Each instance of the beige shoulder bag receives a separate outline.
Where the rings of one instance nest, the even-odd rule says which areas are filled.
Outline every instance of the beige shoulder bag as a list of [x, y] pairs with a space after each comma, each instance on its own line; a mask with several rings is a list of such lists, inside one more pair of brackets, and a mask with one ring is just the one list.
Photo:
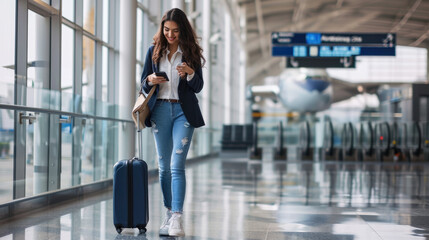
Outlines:
[[[139, 127], [137, 124], [140, 123], [140, 130], [146, 127], [145, 122], [145, 121], [150, 112], [149, 108], [148, 103], [154, 92], [157, 86], [153, 86], [150, 91], [148, 95], [146, 96], [142, 93], [140, 94], [135, 103], [132, 113], [132, 117], [134, 121], [137, 128]], [[137, 119], [137, 112], [139, 112], [139, 122]]]

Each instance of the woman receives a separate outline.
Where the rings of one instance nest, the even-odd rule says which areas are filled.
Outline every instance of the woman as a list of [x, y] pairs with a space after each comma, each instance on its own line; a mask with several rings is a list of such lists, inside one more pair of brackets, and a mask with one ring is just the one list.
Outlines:
[[[194, 129], [205, 125], [195, 94], [201, 91], [203, 87], [203, 81], [202, 68], [205, 62], [201, 48], [196, 39], [196, 35], [183, 11], [175, 8], [165, 13], [161, 21], [160, 27], [153, 39], [153, 45], [148, 50], [141, 79], [143, 91], [147, 94], [153, 86], [157, 88], [148, 104], [152, 114], [146, 120], [146, 126], [151, 126], [155, 140], [159, 161], [159, 175], [166, 213], [166, 218], [160, 228], [160, 235], [179, 236], [185, 236], [182, 220], [183, 206], [186, 186], [185, 169], [186, 156], [188, 152]], [[167, 78], [161, 76], [160, 72], [165, 72]]]

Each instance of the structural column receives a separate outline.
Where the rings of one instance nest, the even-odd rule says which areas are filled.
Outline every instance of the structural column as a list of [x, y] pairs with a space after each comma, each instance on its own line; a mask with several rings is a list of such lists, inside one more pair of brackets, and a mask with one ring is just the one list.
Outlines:
[[[16, 3], [16, 20], [19, 24], [16, 25], [15, 45], [15, 74], [14, 105], [25, 105], [27, 93], [26, 91], [27, 65], [27, 50], [28, 28], [28, 4], [26, 0], [18, 0]], [[15, 114], [14, 119], [14, 136], [15, 142], [14, 151], [13, 182], [14, 180], [13, 199], [21, 198], [25, 196], [25, 186], [26, 164], [26, 124], [19, 124], [19, 111], [14, 111]]]
[[[35, 58], [36, 64], [39, 63], [43, 65], [35, 68], [35, 75], [36, 79], [34, 79], [36, 87], [33, 89], [34, 93], [34, 99], [36, 107], [39, 107], [49, 109], [49, 94], [45, 93], [48, 91], [43, 91], [40, 89], [49, 89], [49, 84], [50, 34], [50, 18], [37, 15], [35, 22], [36, 29], [35, 30], [36, 36], [35, 43], [36, 41]], [[37, 120], [34, 124], [33, 147], [31, 151], [33, 153], [34, 163], [34, 169], [33, 176], [34, 180], [33, 185], [33, 194], [39, 194], [48, 191], [48, 158], [49, 154], [48, 150], [49, 142], [49, 114], [40, 113]]]
[[225, 21], [224, 30], [225, 37], [224, 44], [224, 75], [225, 86], [224, 91], [224, 102], [224, 123], [226, 124], [230, 124], [231, 122], [231, 66], [231, 56], [232, 58], [231, 51], [231, 27], [230, 18], [227, 12], [224, 16]]
[[[239, 71], [240, 71], [239, 78], [240, 83], [239, 87], [240, 91], [239, 100], [239, 123], [247, 123], [252, 122], [247, 120], [246, 118], [248, 109], [249, 109], [246, 105], [247, 101], [246, 92], [246, 75], [247, 57], [245, 49], [245, 46], [240, 46], [240, 53], [239, 64], [240, 62]], [[247, 8], [244, 7], [240, 8], [240, 29], [242, 29], [242, 31], [247, 32], [246, 19], [246, 9]], [[246, 43], [247, 39], [246, 38], [246, 34], [241, 34], [237, 37], [241, 38], [241, 42]]]
[[[201, 103], [202, 111], [206, 125], [211, 128], [213, 127], [212, 114], [212, 105], [210, 101], [212, 97], [212, 86], [211, 62], [210, 46], [211, 30], [211, 0], [204, 0], [203, 2], [202, 17], [203, 15], [202, 36], [202, 42], [203, 54], [206, 60], [206, 64], [203, 70], [204, 87], [201, 94], [202, 95], [202, 99]], [[204, 153], [211, 152], [212, 141], [213, 141], [211, 134], [201, 134], [206, 137], [207, 141], [201, 141], [205, 143]]]
[[[119, 49], [119, 99], [118, 98], [119, 106], [119, 117], [122, 119], [131, 119], [131, 112], [134, 105], [136, 94], [136, 20], [137, 0], [128, 0], [126, 1], [120, 1], [120, 27], [119, 34], [120, 38], [119, 40], [120, 44]], [[129, 124], [121, 123], [119, 129], [119, 138], [118, 155], [119, 159], [134, 157], [135, 137], [135, 129], [133, 124]]]

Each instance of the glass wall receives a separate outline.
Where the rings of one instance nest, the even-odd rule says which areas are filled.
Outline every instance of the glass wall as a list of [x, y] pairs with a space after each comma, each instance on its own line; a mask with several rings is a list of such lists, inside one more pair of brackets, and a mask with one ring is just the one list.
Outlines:
[[[107, 77], [115, 69], [109, 69], [109, 64], [118, 61], [113, 58], [118, 56], [113, 40], [109, 42], [109, 35], [117, 32], [116, 26], [110, 26], [108, 22], [117, 22], [118, 16], [110, 7], [117, 5], [118, 0], [92, 1], [53, 0], [41, 2], [29, 1], [27, 5], [20, 1], [2, 1], [0, 5], [2, 22], [1, 32], [4, 37], [1, 38], [0, 75], [0, 163], [2, 185], [0, 191], [0, 204], [16, 199], [35, 195], [53, 190], [63, 189], [104, 179], [111, 178], [113, 165], [116, 160], [115, 135], [120, 122], [131, 125], [130, 119], [119, 119], [115, 114], [105, 110], [110, 108], [114, 104], [115, 92], [109, 81], [114, 81], [115, 77]], [[100, 94], [96, 95], [96, 85], [101, 87]], [[19, 52], [15, 62], [15, 49], [24, 50]], [[95, 115], [97, 105], [102, 110]], [[56, 6], [63, 6], [61, 12]], [[15, 31], [21, 33], [15, 36]], [[100, 103], [95, 105], [98, 98]], [[62, 12], [63, 16], [57, 16]]]
[[13, 172], [10, 170], [14, 168], [13, 167], [14, 151], [13, 151], [15, 139], [14, 134], [14, 114], [12, 110], [4, 109], [0, 109], [0, 159], [0, 177], [2, 184], [0, 184], [0, 204], [6, 202], [13, 200], [13, 193], [12, 195], [13, 187]]
[[92, 34], [95, 34], [95, 10], [96, 12], [95, 0], [87, 0], [83, 1], [83, 26], [84, 30], [85, 30]]
[[[62, 32], [61, 64], [61, 91], [69, 93], [69, 95], [73, 93], [74, 71], [74, 54], [75, 50], [74, 45], [75, 30], [63, 24], [61, 34]], [[60, 108], [64, 111], [73, 111], [73, 109], [67, 108]], [[64, 99], [63, 103], [69, 105], [67, 99]]]
[[94, 99], [93, 99], [95, 91], [95, 41], [94, 41], [87, 37], [83, 35], [83, 48], [82, 71], [82, 112], [86, 114], [94, 114]]
[[[1, 29], [0, 84], [0, 180], [4, 183], [0, 187], [0, 205], [11, 201], [52, 191], [113, 178], [113, 166], [119, 159], [119, 134], [123, 129], [135, 127], [130, 116], [119, 116], [119, 63], [120, 59], [119, 42], [120, 0], [70, 0], [28, 1], [28, 5], [21, 1], [1, 1], [0, 6]], [[172, 0], [152, 1], [140, 0], [137, 7], [136, 56], [136, 98], [140, 87], [140, 79], [148, 47], [152, 44], [153, 38], [163, 13], [172, 7]], [[189, 158], [209, 154], [214, 150], [211, 146], [213, 136], [219, 133], [209, 125], [196, 130], [189, 152]], [[157, 155], [153, 137], [150, 129], [145, 129], [142, 136], [143, 148], [143, 159], [147, 161], [150, 169], [157, 168]], [[183, 6], [190, 11], [194, 8], [190, 0]], [[196, 24], [196, 30], [201, 36], [204, 26]], [[138, 156], [137, 133], [135, 139], [135, 155]], [[207, 101], [208, 96], [198, 97]], [[204, 79], [208, 84], [211, 79]]]
[[109, 57], [108, 53], [109, 51], [107, 47], [103, 46], [102, 49], [102, 72], [101, 97], [101, 101], [104, 102], [108, 102], [108, 78], [109, 70], [108, 72], [109, 61]]
[[[0, 63], [0, 82], [8, 83], [10, 84], [14, 82], [14, 78], [15, 44], [15, 1], [0, 1], [0, 14], [2, 21], [0, 29], [0, 33], [2, 37], [0, 39], [1, 52]], [[8, 96], [3, 90], [0, 94], [1, 100], [2, 103], [6, 101], [10, 103], [13, 102], [13, 96]]]
[[[27, 68], [27, 87], [32, 88], [49, 88], [50, 50], [50, 19], [34, 12], [30, 10], [28, 12], [28, 39], [33, 39], [30, 41], [28, 41], [27, 54], [28, 63]], [[32, 98], [27, 100], [32, 101]]]
[[75, 0], [69, 0], [67, 1], [62, 1], [62, 16], [67, 19], [71, 21], [75, 21]]
[[109, 32], [110, 28], [109, 23], [109, 14], [110, 4], [110, 0], [103, 0], [103, 16], [102, 20], [103, 30], [102, 39], [104, 42], [108, 42], [109, 38]]
[[[0, 60], [0, 104], [13, 104], [14, 100], [14, 90], [13, 86], [14, 78], [15, 46], [15, 1], [0, 1], [0, 15], [2, 20], [0, 30], [1, 37], [0, 42], [1, 53]], [[14, 110], [0, 109], [0, 179], [2, 183], [0, 186], [0, 204], [6, 202], [13, 200], [13, 173], [11, 170], [13, 167], [14, 151], [13, 151], [15, 139], [14, 136]]]

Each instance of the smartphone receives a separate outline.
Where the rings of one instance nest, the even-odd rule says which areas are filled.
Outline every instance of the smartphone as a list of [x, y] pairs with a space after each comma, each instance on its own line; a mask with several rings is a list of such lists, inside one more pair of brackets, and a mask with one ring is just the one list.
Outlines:
[[161, 72], [156, 72], [155, 75], [157, 76], [161, 76], [165, 78], [167, 82], [168, 81], [169, 81], [167, 74], [163, 71]]

